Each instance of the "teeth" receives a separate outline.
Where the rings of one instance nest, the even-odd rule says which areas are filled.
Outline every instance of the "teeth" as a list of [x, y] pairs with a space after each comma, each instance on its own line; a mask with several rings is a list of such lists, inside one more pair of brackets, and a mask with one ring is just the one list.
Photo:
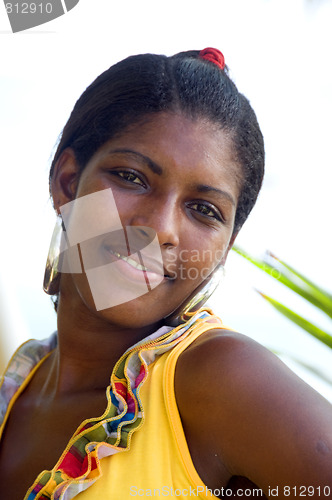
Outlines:
[[143, 271], [147, 271], [147, 269], [146, 267], [139, 264], [133, 259], [132, 258], [123, 256], [117, 252], [113, 251], [111, 251], [117, 258], [125, 261], [132, 266], [137, 269]]

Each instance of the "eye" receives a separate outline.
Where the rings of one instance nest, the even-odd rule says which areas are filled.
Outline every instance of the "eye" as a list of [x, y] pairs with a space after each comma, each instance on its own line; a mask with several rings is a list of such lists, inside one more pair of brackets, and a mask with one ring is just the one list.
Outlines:
[[221, 222], [223, 222], [223, 218], [218, 210], [210, 205], [210, 204], [205, 203], [195, 202], [189, 205], [191, 209], [192, 209], [199, 214], [203, 216], [211, 219], [215, 219]]
[[123, 179], [127, 182], [133, 184], [144, 187], [146, 187], [146, 185], [140, 177], [135, 173], [131, 171], [119, 170], [112, 170], [110, 173], [119, 177]]

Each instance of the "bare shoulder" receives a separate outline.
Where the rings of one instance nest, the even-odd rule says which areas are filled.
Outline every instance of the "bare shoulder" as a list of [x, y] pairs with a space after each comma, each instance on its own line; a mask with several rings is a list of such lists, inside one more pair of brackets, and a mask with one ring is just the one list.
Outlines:
[[253, 340], [236, 332], [220, 330], [213, 330], [203, 335], [181, 354], [175, 376], [175, 390], [181, 417], [192, 436], [201, 431], [198, 422], [202, 421], [203, 411], [206, 433], [217, 443], [225, 465], [232, 475], [239, 475], [247, 477], [266, 491], [275, 484], [282, 485], [319, 485], [331, 485], [332, 449], [332, 405], [298, 377], [275, 355]]
[[[248, 390], [248, 376], [258, 378], [257, 383], [264, 373], [264, 386], [271, 377], [271, 382], [276, 382], [270, 374], [273, 367], [279, 371], [288, 371], [287, 367], [272, 353], [252, 339], [237, 332], [227, 330], [215, 329], [207, 332], [200, 337], [181, 354], [178, 363], [176, 377], [176, 382], [185, 389], [187, 384], [192, 385], [192, 375], [199, 372], [200, 376], [214, 385], [218, 385], [220, 391], [224, 390], [232, 395], [232, 388]], [[200, 389], [196, 385], [195, 391]]]
[[[178, 392], [190, 396], [191, 391], [198, 392], [203, 390], [205, 395], [209, 396], [209, 387], [214, 390], [218, 388], [218, 393], [227, 396], [227, 400], [238, 399], [238, 395], [246, 394], [259, 399], [264, 399], [269, 394], [285, 399], [295, 391], [297, 395], [297, 403], [301, 398], [302, 393], [306, 399], [311, 396], [317, 398], [332, 411], [332, 406], [321, 396], [296, 375], [274, 354], [266, 348], [249, 337], [234, 331], [217, 329], [208, 332], [200, 337], [183, 352], [179, 359], [176, 371], [176, 382]], [[209, 384], [192, 384], [198, 376], [205, 381]]]

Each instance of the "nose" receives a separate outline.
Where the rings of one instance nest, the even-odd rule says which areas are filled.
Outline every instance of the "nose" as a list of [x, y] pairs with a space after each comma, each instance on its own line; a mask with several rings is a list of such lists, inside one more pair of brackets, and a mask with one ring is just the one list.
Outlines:
[[160, 246], [166, 248], [174, 248], [179, 245], [180, 237], [180, 214], [175, 200], [171, 199], [159, 198], [146, 203], [141, 204], [141, 205], [131, 219], [131, 225], [136, 226], [144, 226], [153, 229], [157, 234]]

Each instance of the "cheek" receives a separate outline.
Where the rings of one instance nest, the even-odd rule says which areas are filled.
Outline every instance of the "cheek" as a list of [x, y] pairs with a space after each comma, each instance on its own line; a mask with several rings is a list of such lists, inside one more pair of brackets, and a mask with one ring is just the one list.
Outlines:
[[68, 293], [73, 301], [77, 301], [78, 304], [84, 303], [85, 307], [94, 312], [96, 311], [96, 308], [86, 276], [84, 273], [76, 274], [72, 274], [66, 273], [61, 275], [61, 284], [60, 293], [65, 297]]
[[186, 278], [197, 283], [204, 281], [223, 260], [227, 254], [229, 238], [226, 238], [224, 242], [220, 237], [212, 238], [211, 240], [202, 238], [202, 235], [196, 235], [201, 237], [191, 240], [187, 247], [182, 247], [178, 254], [179, 269], [182, 269], [182, 278]]

